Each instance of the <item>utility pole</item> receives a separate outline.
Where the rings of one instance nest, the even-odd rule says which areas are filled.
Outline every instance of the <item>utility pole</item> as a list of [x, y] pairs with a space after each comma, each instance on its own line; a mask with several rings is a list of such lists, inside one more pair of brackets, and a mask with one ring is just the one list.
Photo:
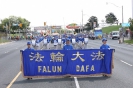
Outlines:
[[[123, 5], [122, 8], [122, 25], [124, 23], [123, 14]], [[124, 28], [122, 31], [122, 35], [123, 37], [122, 41], [124, 44]]]
[[83, 9], [82, 11], [82, 33], [83, 31]]
[[9, 21], [9, 40], [11, 36], [10, 35], [10, 18]]
[[[107, 5], [108, 3], [114, 5], [116, 7], [118, 7], [122, 9], [122, 23], [121, 24], [125, 23], [124, 22], [123, 9], [123, 4], [121, 7], [114, 4], [115, 3], [106, 2]], [[119, 36], [122, 36], [122, 42], [124, 42], [124, 31], [123, 27], [120, 29], [123, 29], [119, 32], [123, 34]], [[132, 18], [133, 16], [133, 11], [132, 13]], [[132, 4], [133, 4], [133, 0], [132, 0]], [[132, 8], [133, 10], [133, 5]]]
[[132, 2], [131, 6], [132, 4], [132, 20], [133, 18], [133, 0], [132, 0], [131, 4]]

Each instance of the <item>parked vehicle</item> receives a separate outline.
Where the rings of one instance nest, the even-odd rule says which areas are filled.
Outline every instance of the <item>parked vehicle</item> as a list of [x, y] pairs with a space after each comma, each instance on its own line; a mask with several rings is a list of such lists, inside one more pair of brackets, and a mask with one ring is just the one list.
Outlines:
[[94, 33], [96, 39], [101, 39], [103, 32], [102, 34], [102, 29], [100, 28], [95, 28]]
[[114, 39], [120, 39], [120, 35], [119, 31], [112, 31], [111, 34], [110, 38], [113, 40]]
[[29, 40], [31, 40], [33, 36], [32, 37], [32, 33], [27, 33], [26, 35], [26, 39]]

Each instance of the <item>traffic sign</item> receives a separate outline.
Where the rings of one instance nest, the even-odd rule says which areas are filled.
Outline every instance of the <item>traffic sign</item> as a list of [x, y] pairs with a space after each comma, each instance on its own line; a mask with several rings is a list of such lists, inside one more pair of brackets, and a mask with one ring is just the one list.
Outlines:
[[129, 27], [130, 25], [130, 23], [122, 23], [122, 27]]
[[18, 26], [18, 24], [13, 24], [15, 23], [11, 24], [14, 26]]

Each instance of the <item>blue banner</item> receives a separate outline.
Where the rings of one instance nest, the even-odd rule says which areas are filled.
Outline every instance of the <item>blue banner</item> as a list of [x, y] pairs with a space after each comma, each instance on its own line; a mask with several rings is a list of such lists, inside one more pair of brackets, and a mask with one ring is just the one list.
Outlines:
[[23, 75], [26, 77], [32, 77], [52, 76], [60, 76], [69, 74], [72, 75], [87, 75], [102, 74], [100, 73], [107, 74], [111, 74], [112, 70], [112, 66], [111, 68], [112, 63], [112, 59], [113, 49], [107, 50], [94, 49], [90, 49], [88, 50], [52, 50], [28, 51], [22, 51], [22, 67]]

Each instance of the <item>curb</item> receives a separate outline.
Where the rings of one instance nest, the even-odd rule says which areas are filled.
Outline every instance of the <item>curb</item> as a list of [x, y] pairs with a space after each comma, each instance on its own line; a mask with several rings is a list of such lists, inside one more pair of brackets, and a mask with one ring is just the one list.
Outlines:
[[133, 46], [133, 44], [124, 43], [124, 44]]
[[12, 41], [10, 42], [0, 43], [0, 45], [4, 45], [15, 42], [16, 41]]

